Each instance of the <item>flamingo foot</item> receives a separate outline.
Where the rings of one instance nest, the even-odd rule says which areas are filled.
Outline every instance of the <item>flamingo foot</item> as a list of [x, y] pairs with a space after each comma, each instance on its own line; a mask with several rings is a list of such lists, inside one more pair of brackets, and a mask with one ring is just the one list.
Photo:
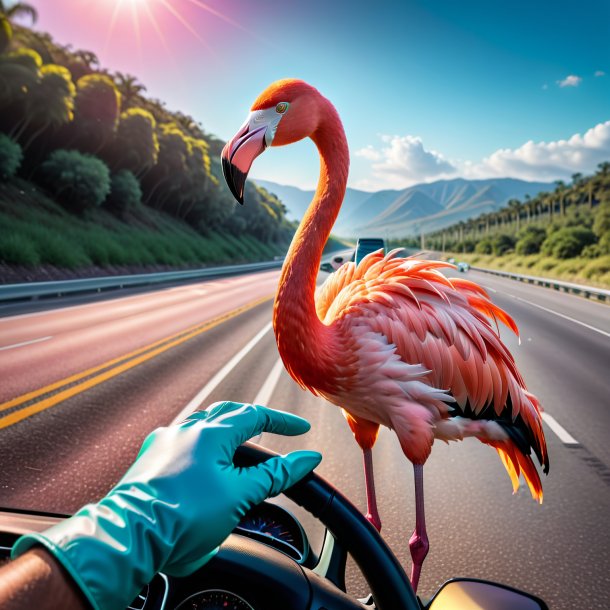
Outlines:
[[377, 511], [376, 507], [371, 507], [373, 508], [368, 510], [370, 511], [366, 513], [365, 517], [375, 528], [380, 533], [382, 525], [380, 517]]
[[416, 528], [409, 541], [409, 547], [412, 559], [412, 567], [410, 580], [415, 594], [417, 591], [422, 566], [429, 550], [429, 542], [425, 528], [419, 533]]
[[367, 502], [367, 512], [365, 517], [380, 533], [382, 525], [377, 506], [374, 479], [372, 459], [372, 449], [371, 448], [363, 450], [363, 457], [365, 478], [365, 482]]

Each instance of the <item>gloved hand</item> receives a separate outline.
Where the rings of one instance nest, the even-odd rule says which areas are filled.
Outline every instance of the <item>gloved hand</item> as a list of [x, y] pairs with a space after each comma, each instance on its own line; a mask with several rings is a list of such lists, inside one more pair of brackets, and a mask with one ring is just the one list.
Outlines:
[[235, 468], [232, 461], [236, 448], [250, 438], [264, 431], [287, 435], [297, 435], [308, 431], [311, 425], [305, 420], [291, 414], [263, 407], [223, 401], [202, 412], [197, 412], [180, 424], [157, 429], [147, 437], [136, 460], [120, 482], [98, 503], [85, 506], [72, 517], [42, 533], [23, 536], [14, 545], [11, 556], [17, 557], [36, 544], [43, 544], [68, 571], [96, 610], [124, 609], [158, 570], [176, 576], [188, 575], [206, 563], [214, 554], [250, 507], [289, 488], [319, 464], [322, 456], [316, 452], [296, 451], [285, 456], [277, 457], [251, 468]]

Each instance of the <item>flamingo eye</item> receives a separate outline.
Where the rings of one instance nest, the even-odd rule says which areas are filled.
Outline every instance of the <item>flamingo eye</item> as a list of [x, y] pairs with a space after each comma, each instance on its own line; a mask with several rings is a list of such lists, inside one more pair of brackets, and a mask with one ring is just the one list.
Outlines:
[[277, 104], [275, 109], [278, 114], [284, 114], [287, 110], [289, 106], [290, 105], [286, 102], [281, 102]]

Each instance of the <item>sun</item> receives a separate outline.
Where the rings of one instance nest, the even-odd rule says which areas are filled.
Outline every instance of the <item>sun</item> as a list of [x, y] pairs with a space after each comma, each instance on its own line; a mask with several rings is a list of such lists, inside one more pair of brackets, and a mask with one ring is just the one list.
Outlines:
[[119, 20], [127, 19], [131, 20], [136, 42], [141, 51], [141, 33], [144, 26], [151, 27], [160, 41], [169, 53], [170, 49], [165, 38], [162, 27], [164, 20], [168, 16], [178, 21], [188, 32], [209, 49], [209, 45], [193, 27], [184, 14], [184, 8], [188, 5], [208, 13], [214, 18], [222, 20], [234, 27], [250, 34], [253, 34], [239, 23], [205, 3], [203, 0], [102, 0], [113, 7], [107, 34], [105, 48], [109, 45], [115, 26]]

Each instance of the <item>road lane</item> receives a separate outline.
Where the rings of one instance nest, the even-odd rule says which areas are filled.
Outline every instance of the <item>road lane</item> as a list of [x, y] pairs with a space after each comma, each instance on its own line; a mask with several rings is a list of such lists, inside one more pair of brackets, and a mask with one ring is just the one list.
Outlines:
[[170, 423], [202, 386], [218, 372], [226, 362], [268, 323], [272, 304], [268, 301], [241, 314], [133, 369], [36, 415], [0, 430], [0, 506], [67, 513], [106, 493], [133, 461], [145, 436], [156, 427]]
[[[480, 577], [500, 581], [538, 594], [554, 608], [606, 608], [610, 543], [606, 522], [610, 496], [606, 442], [610, 429], [606, 408], [608, 344], [604, 337], [510, 297], [513, 281], [494, 285], [493, 299], [513, 315], [522, 331], [522, 345], [508, 333], [503, 333], [530, 388], [538, 395], [547, 409], [581, 444], [568, 448], [545, 423], [551, 461], [551, 475], [544, 480], [545, 502], [537, 506], [524, 486], [512, 497], [510, 481], [494, 451], [472, 439], [449, 446], [437, 442], [425, 469], [426, 505], [431, 548], [421, 580], [421, 593], [430, 595], [441, 582], [456, 575]], [[68, 512], [108, 491], [132, 461], [144, 436], [156, 426], [168, 423], [271, 319], [271, 303], [259, 306], [146, 363], [48, 411], [0, 431], [0, 499], [15, 507]], [[283, 453], [300, 447], [323, 451], [324, 459], [318, 470], [362, 509], [366, 508], [360, 452], [339, 410], [299, 389], [283, 370], [273, 387], [267, 404], [294, 412], [311, 420], [312, 430], [300, 439], [263, 435], [262, 443]], [[408, 570], [410, 564], [408, 541], [414, 522], [412, 471], [393, 433], [383, 430], [373, 453], [384, 536]], [[261, 392], [276, 367], [278, 356], [272, 332], [267, 332], [206, 397], [205, 403], [226, 399], [250, 401]], [[367, 589], [352, 563], [347, 574], [350, 591], [362, 595]], [[578, 316], [582, 305], [563, 305], [564, 294], [551, 293], [556, 310]], [[303, 518], [316, 548], [322, 535], [311, 519]]]
[[527, 301], [538, 303], [603, 330], [610, 329], [610, 307], [571, 295], [495, 277], [489, 282], [485, 274], [474, 274], [468, 277], [496, 290], [491, 296], [494, 302], [506, 310], [515, 318], [521, 332], [521, 344], [511, 332], [501, 328], [501, 336], [513, 354], [529, 388], [539, 397], [545, 410], [550, 414], [597, 459], [610, 469], [610, 418], [608, 412], [609, 396], [610, 339], [604, 335], [576, 324], [531, 305]]
[[185, 286], [178, 290], [158, 291], [130, 298], [127, 305], [120, 300], [99, 302], [95, 307], [88, 305], [84, 310], [73, 308], [42, 313], [35, 316], [0, 319], [0, 345], [9, 345], [30, 340], [38, 336], [52, 336], [52, 340], [30, 343], [14, 350], [0, 351], [0, 369], [2, 376], [0, 391], [0, 403], [89, 368], [94, 367], [213, 318], [225, 312], [274, 293], [279, 272], [274, 271], [237, 278], [214, 281], [214, 289], [205, 290], [205, 283]]
[[[489, 289], [493, 299], [496, 292], [513, 297], [521, 298], [552, 311], [556, 312], [592, 326], [610, 334], [610, 306], [604, 303], [570, 294], [539, 286], [520, 282], [481, 272], [470, 271], [459, 276], [472, 280]], [[452, 276], [458, 276], [457, 272], [453, 272]]]

